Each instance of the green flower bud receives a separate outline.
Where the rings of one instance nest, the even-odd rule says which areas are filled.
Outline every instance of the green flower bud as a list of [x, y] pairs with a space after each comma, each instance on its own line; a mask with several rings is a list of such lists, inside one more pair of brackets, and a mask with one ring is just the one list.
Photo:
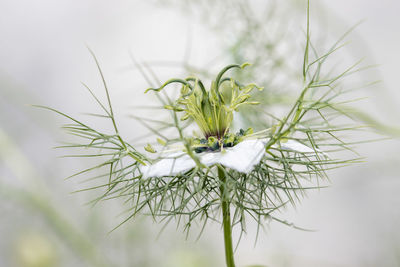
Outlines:
[[154, 153], [158, 152], [150, 145], [152, 144], [147, 144], [144, 148], [147, 152]]

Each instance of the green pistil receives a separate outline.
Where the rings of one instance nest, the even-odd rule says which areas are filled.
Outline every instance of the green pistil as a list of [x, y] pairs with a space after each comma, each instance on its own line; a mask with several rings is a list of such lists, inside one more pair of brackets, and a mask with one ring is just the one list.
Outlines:
[[[253, 84], [244, 85], [230, 77], [224, 77], [227, 71], [234, 69], [242, 69], [250, 64], [246, 63], [241, 65], [237, 64], [228, 65], [219, 72], [214, 81], [212, 81], [209, 88], [205, 87], [201, 80], [195, 77], [189, 77], [185, 79], [174, 78], [167, 81], [159, 88], [149, 88], [144, 92], [153, 91], [158, 92], [170, 84], [181, 84], [181, 89], [180, 96], [173, 102], [165, 106], [165, 108], [177, 112], [182, 112], [181, 120], [192, 119], [198, 126], [207, 140], [208, 143], [211, 142], [207, 147], [216, 151], [220, 146], [224, 146], [225, 137], [233, 120], [234, 113], [243, 105], [255, 105], [259, 102], [249, 101], [251, 93], [255, 88], [262, 90], [263, 88]], [[222, 85], [225, 91], [230, 93], [225, 95], [221, 93]], [[219, 139], [217, 143], [213, 140], [208, 140], [211, 137]], [[229, 145], [233, 147], [232, 140]]]

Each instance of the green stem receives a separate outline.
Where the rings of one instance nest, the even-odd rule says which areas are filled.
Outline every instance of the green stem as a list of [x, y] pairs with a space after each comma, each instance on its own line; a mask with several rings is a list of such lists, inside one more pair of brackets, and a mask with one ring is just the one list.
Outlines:
[[225, 251], [226, 263], [227, 267], [235, 267], [234, 258], [233, 248], [232, 243], [232, 233], [230, 213], [230, 208], [229, 193], [226, 187], [226, 178], [224, 169], [222, 166], [218, 166], [218, 174], [221, 184], [220, 188], [221, 196], [221, 200], [223, 220], [224, 237]]

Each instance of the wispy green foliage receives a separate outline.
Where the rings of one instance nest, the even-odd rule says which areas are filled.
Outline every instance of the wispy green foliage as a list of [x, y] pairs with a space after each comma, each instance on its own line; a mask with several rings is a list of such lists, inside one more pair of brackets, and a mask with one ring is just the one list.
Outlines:
[[[346, 115], [346, 111], [341, 109], [341, 105], [333, 101], [343, 93], [334, 86], [344, 76], [354, 70], [355, 65], [333, 77], [327, 77], [321, 74], [321, 68], [325, 60], [337, 47], [333, 48], [322, 56], [314, 55], [316, 59], [307, 64], [308, 53], [306, 49], [304, 69], [304, 84], [297, 100], [284, 118], [277, 120], [273, 127], [254, 134], [253, 137], [269, 139], [265, 149], [267, 153], [262, 162], [254, 171], [248, 174], [242, 174], [226, 169], [227, 189], [231, 194], [230, 203], [235, 207], [234, 226], [239, 222], [244, 232], [246, 218], [253, 218], [261, 225], [265, 217], [273, 217], [272, 212], [289, 202], [294, 203], [304, 194], [304, 190], [317, 187], [308, 185], [304, 186], [303, 181], [307, 182], [318, 177], [326, 177], [326, 170], [356, 162], [359, 158], [343, 159], [333, 159], [326, 153], [344, 149], [351, 150], [350, 145], [338, 137], [339, 132], [361, 129], [351, 125], [333, 126], [333, 118]], [[189, 172], [168, 178], [141, 178], [140, 165], [151, 163], [151, 159], [140, 153], [119, 135], [113, 113], [106, 84], [104, 83], [109, 106], [109, 110], [92, 94], [105, 113], [103, 117], [111, 121], [115, 129], [115, 134], [106, 134], [54, 109], [48, 108], [72, 121], [63, 128], [85, 142], [65, 145], [61, 148], [78, 148], [94, 152], [71, 156], [84, 157], [106, 157], [103, 162], [73, 175], [74, 176], [94, 171], [100, 168], [107, 170], [103, 175], [98, 175], [94, 178], [109, 177], [104, 183], [90, 189], [104, 188], [104, 191], [97, 200], [119, 197], [126, 197], [129, 203], [133, 203], [131, 217], [142, 211], [150, 212], [153, 217], [165, 216], [164, 221], [170, 221], [173, 217], [179, 222], [184, 222], [184, 227], [188, 230], [196, 218], [204, 225], [209, 221], [218, 221], [221, 196], [219, 190], [221, 183], [213, 169], [205, 168], [200, 164]], [[302, 153], [289, 151], [279, 145], [289, 140], [295, 140], [312, 148], [314, 153]], [[174, 139], [173, 143], [186, 142], [187, 136], [183, 136], [183, 129], [179, 122], [176, 107], [171, 111], [173, 123], [169, 127], [174, 127], [182, 134], [180, 139]], [[307, 35], [307, 43], [311, 42]]]

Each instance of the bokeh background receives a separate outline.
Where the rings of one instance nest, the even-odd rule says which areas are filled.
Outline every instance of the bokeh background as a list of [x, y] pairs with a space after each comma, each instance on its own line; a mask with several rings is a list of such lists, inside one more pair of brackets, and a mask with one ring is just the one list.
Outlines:
[[[57, 0], [22, 1], [0, 0], [0, 266], [44, 267], [49, 266], [161, 266], [169, 267], [220, 266], [224, 264], [222, 235], [218, 224], [210, 225], [197, 242], [195, 233], [187, 239], [182, 230], [171, 225], [160, 234], [162, 227], [148, 218], [140, 217], [130, 221], [112, 233], [108, 232], [125, 218], [127, 206], [120, 200], [111, 200], [93, 206], [89, 203], [99, 192], [70, 193], [86, 187], [85, 178], [63, 179], [88, 165], [86, 161], [60, 158], [64, 152], [52, 148], [67, 138], [58, 127], [65, 121], [51, 113], [32, 107], [32, 103], [49, 106], [86, 120], [92, 120], [83, 113], [99, 109], [80, 83], [87, 83], [100, 97], [104, 97], [96, 67], [86, 47], [92, 48], [98, 57], [110, 87], [114, 107], [124, 135], [133, 142], [143, 135], [143, 127], [126, 115], [137, 112], [132, 106], [152, 101], [141, 94], [149, 85], [132, 62], [132, 57], [151, 68], [160, 80], [189, 73], [207, 74], [232, 61], [262, 58], [256, 79], [269, 85], [271, 96], [265, 102], [290, 101], [293, 92], [286, 91], [284, 85], [296, 80], [295, 73], [301, 71], [300, 61], [304, 47], [306, 1], [194, 1], [190, 0], [142, 1], [129, 0], [109, 1], [75, 1]], [[314, 232], [303, 232], [275, 222], [268, 223], [254, 246], [255, 227], [251, 224], [236, 253], [237, 265], [297, 266], [400, 266], [400, 213], [399, 140], [393, 139], [358, 145], [358, 152], [367, 159], [363, 163], [332, 171], [330, 188], [310, 192], [300, 204], [281, 212], [279, 216], [300, 226], [318, 230]], [[375, 1], [311, 0], [311, 37], [322, 49], [331, 44], [352, 26], [364, 20], [347, 38], [348, 43], [336, 60], [342, 64], [364, 58], [368, 64], [378, 64], [375, 68], [356, 75], [351, 82], [361, 84], [377, 80], [381, 82], [356, 93], [369, 98], [355, 104], [373, 117], [390, 136], [395, 134], [390, 128], [400, 127], [400, 93], [398, 89], [400, 33], [400, 2], [391, 0]], [[283, 72], [290, 81], [273, 80]]]

